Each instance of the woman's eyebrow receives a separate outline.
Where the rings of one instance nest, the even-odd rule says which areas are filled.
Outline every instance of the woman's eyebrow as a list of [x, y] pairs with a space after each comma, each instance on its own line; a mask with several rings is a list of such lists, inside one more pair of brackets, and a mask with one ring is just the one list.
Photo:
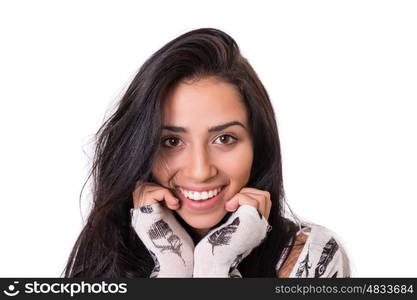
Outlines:
[[[224, 124], [211, 127], [208, 130], [208, 132], [214, 132], [223, 130], [231, 126], [237, 125], [243, 127], [245, 130], [246, 128], [241, 122], [237, 121], [232, 121]], [[186, 128], [182, 127], [174, 126], [166, 125], [168, 126], [163, 126], [162, 129], [171, 130], [169, 131], [178, 132], [182, 132], [186, 133], [188, 132]]]

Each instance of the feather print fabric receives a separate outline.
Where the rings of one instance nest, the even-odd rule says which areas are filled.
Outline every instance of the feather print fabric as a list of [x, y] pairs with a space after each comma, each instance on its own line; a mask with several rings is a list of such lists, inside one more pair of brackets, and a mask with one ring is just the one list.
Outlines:
[[232, 223], [216, 231], [209, 236], [208, 241], [212, 246], [212, 253], [214, 256], [214, 247], [217, 246], [228, 245], [232, 236], [233, 233], [237, 230], [238, 226], [240, 223], [239, 217], [238, 217], [234, 219]]

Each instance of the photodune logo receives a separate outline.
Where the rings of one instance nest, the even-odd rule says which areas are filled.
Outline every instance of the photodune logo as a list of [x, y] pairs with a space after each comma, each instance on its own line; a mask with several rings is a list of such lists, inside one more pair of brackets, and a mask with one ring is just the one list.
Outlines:
[[18, 295], [20, 291], [16, 289], [16, 285], [20, 282], [18, 281], [14, 281], [14, 283], [9, 285], [7, 290], [4, 290], [3, 293], [8, 296], [14, 296]]

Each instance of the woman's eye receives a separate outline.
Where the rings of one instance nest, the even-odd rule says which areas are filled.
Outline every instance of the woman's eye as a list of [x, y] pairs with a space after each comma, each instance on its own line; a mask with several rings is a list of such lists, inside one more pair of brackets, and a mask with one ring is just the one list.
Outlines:
[[165, 147], [171, 148], [176, 147], [177, 147], [180, 141], [180, 139], [176, 137], [169, 137], [167, 138], [162, 141], [162, 145]]
[[[178, 137], [176, 137], [172, 136], [174, 137], [169, 137], [162, 140], [162, 146], [166, 148], [174, 148], [180, 146], [182, 142]], [[216, 138], [216, 141], [219, 140], [219, 143], [224, 145], [228, 145], [236, 143], [237, 140], [238, 139], [230, 135], [223, 135]]]
[[221, 135], [223, 136], [219, 136], [216, 140], [219, 140], [221, 144], [227, 145], [235, 143], [237, 140], [238, 139], [230, 135]]

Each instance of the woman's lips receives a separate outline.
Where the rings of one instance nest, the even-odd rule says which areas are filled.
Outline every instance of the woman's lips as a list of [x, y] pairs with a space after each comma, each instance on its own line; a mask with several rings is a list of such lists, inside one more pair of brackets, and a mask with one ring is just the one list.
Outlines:
[[213, 208], [218, 202], [222, 200], [227, 186], [222, 186], [220, 192], [215, 196], [211, 198], [204, 200], [192, 200], [188, 198], [178, 189], [177, 188], [176, 192], [180, 199], [183, 205], [192, 210], [201, 211], [207, 210]]

